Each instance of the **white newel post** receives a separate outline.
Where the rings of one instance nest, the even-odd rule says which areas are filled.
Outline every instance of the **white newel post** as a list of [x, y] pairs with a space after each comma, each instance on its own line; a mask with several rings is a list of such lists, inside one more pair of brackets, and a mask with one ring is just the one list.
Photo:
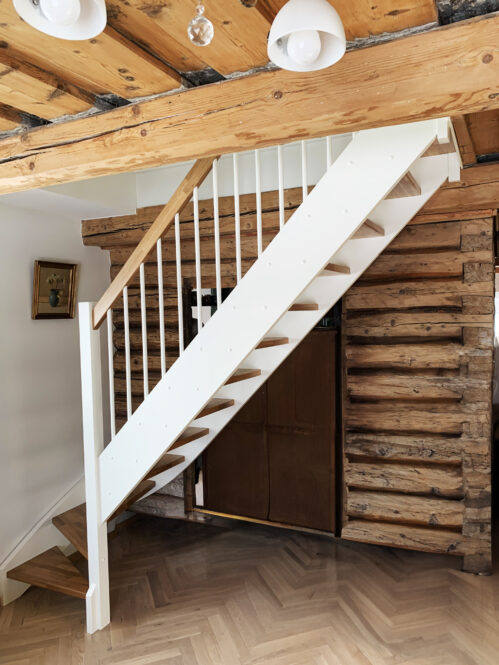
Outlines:
[[79, 303], [79, 321], [81, 368], [84, 452], [88, 556], [89, 589], [86, 596], [87, 632], [92, 633], [105, 627], [110, 621], [109, 581], [108, 566], [107, 522], [101, 520], [101, 493], [99, 473], [99, 456], [104, 449], [100, 333], [93, 329], [92, 318], [94, 303]]

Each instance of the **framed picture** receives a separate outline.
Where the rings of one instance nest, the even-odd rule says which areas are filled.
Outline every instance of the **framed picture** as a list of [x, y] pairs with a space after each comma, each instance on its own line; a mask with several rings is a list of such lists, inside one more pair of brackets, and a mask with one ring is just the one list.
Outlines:
[[35, 260], [34, 265], [33, 299], [32, 306], [32, 319], [53, 319], [74, 318], [75, 312], [77, 269], [77, 264], [60, 263]]

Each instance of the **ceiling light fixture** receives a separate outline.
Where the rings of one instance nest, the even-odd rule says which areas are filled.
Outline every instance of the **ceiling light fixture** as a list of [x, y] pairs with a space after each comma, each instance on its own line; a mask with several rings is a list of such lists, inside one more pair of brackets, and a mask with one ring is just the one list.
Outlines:
[[339, 61], [344, 55], [346, 48], [346, 39], [343, 25], [337, 12], [327, 0], [288, 0], [276, 16], [270, 30], [268, 42], [268, 54], [271, 61], [283, 69], [300, 72], [315, 71], [325, 68]]
[[94, 38], [104, 30], [107, 20], [105, 0], [14, 0], [14, 7], [21, 18], [34, 28], [53, 37], [69, 40], [84, 40]]

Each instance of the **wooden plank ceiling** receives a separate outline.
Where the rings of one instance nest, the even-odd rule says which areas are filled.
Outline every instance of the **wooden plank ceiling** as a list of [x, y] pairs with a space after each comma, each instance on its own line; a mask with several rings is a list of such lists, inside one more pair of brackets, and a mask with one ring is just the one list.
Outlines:
[[[165, 93], [181, 87], [209, 83], [268, 65], [266, 42], [271, 22], [286, 0], [205, 0], [206, 14], [215, 26], [215, 37], [211, 45], [200, 49], [189, 42], [186, 27], [195, 14], [197, 0], [172, 0], [166, 3], [155, 0], [107, 0], [108, 25], [104, 32], [94, 39], [77, 42], [58, 40], [36, 31], [18, 17], [10, 0], [0, 0], [0, 132], [28, 128], [84, 112], [99, 112], [143, 98]], [[331, 0], [343, 20], [348, 38], [354, 47], [388, 38], [396, 38], [401, 31], [428, 28], [467, 16], [463, 11], [455, 16], [442, 11], [439, 0]], [[498, 152], [498, 112], [489, 112], [483, 123], [477, 115], [463, 118], [460, 140], [465, 143], [468, 163], [474, 163], [480, 156]], [[490, 2], [478, 0], [473, 5], [474, 15], [490, 11]], [[490, 134], [497, 137], [490, 143]]]

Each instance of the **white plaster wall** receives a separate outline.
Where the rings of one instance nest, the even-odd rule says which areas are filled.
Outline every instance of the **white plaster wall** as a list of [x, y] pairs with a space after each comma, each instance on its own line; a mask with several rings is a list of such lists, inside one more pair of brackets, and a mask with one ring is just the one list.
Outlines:
[[[189, 162], [136, 173], [137, 199], [137, 208], [162, 204], [168, 201], [193, 164]], [[285, 188], [300, 187], [302, 183], [301, 164], [301, 151], [300, 142], [283, 146], [283, 171]], [[326, 139], [307, 140], [307, 168], [309, 185], [315, 185], [324, 174], [326, 166]], [[278, 189], [277, 148], [264, 148], [260, 152], [262, 191], [273, 191]], [[255, 164], [254, 151], [239, 153], [239, 182], [240, 194], [255, 193]], [[231, 196], [234, 191], [233, 164], [232, 155], [225, 155], [219, 161], [219, 196]], [[338, 157], [351, 140], [351, 134], [332, 137], [333, 148], [332, 153], [334, 158]], [[212, 180], [210, 175], [200, 188], [200, 200], [212, 198]]]
[[78, 320], [31, 320], [31, 307], [33, 267], [34, 259], [74, 262], [80, 264], [77, 300], [97, 300], [109, 283], [109, 260], [106, 253], [97, 248], [86, 248], [82, 245], [79, 215], [62, 216], [0, 204], [0, 300], [1, 304], [0, 351], [0, 563], [34, 525], [77, 480], [83, 472]]

